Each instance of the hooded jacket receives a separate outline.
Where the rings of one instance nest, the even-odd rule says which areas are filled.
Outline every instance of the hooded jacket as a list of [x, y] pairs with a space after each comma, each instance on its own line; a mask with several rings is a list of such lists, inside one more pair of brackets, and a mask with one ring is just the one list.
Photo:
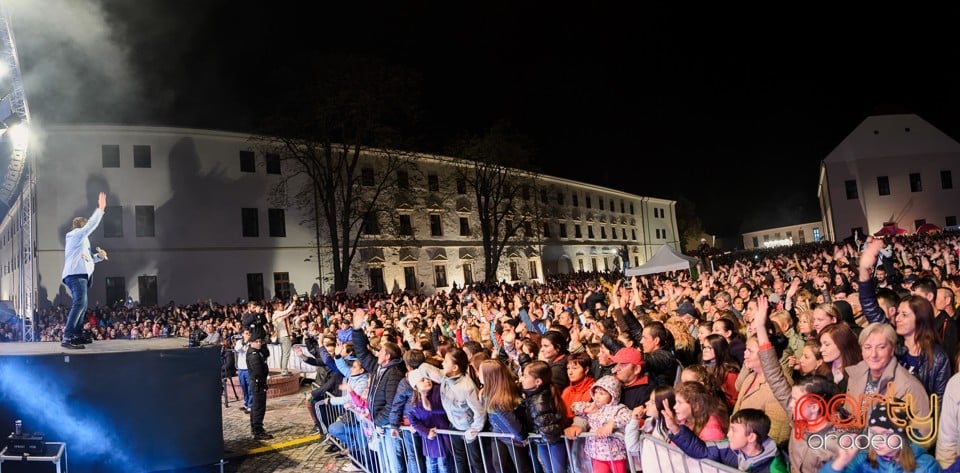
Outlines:
[[[585, 409], [591, 406], [595, 406], [595, 402], [578, 402], [573, 404], [572, 409], [575, 415], [585, 417], [592, 432], [610, 422], [614, 422], [614, 431], [624, 432], [632, 416], [630, 411], [620, 401], [621, 384], [614, 376], [605, 376], [595, 382], [591, 392], [601, 389], [607, 392], [611, 397], [611, 401], [603, 406], [597, 406], [596, 412], [586, 413]], [[585, 451], [590, 458], [603, 461], [626, 460], [626, 447], [623, 439], [612, 436], [604, 438], [591, 437], [585, 441]]]
[[752, 473], [767, 473], [771, 471], [771, 465], [778, 456], [778, 449], [773, 439], [768, 438], [761, 444], [762, 450], [758, 455], [751, 457], [746, 456], [743, 452], [731, 449], [728, 441], [712, 442], [704, 442], [685, 426], [680, 426], [680, 432], [676, 434], [669, 434], [669, 439], [686, 454], [695, 459], [707, 459], [718, 462]]
[[[842, 470], [835, 470], [832, 466], [832, 462], [828, 462], [822, 466], [819, 473], [838, 473], [842, 472], [857, 473], [901, 473], [906, 471], [900, 465], [894, 462], [890, 461], [878, 456], [877, 461], [877, 466], [873, 467], [867, 459], [867, 454], [865, 450], [861, 450], [853, 460]], [[916, 459], [916, 468], [910, 473], [933, 473], [941, 471], [939, 466], [932, 456], [926, 453], [924, 449], [912, 443], [909, 445], [912, 450]]]

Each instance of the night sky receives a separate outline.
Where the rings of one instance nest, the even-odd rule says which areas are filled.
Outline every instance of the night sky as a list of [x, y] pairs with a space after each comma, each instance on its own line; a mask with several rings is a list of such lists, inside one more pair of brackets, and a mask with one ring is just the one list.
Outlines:
[[[802, 11], [739, 9], [726, 5], [703, 8], [684, 4], [661, 6], [622, 2], [547, 3], [543, 2], [387, 2], [51, 0], [47, 2], [23, 2], [14, 21], [28, 95], [35, 117], [44, 122], [139, 123], [248, 131], [258, 119], [276, 112], [278, 93], [291, 87], [284, 71], [298, 71], [315, 58], [334, 53], [372, 56], [420, 73], [423, 115], [416, 133], [423, 136], [423, 151], [442, 151], [459, 132], [481, 132], [503, 118], [536, 142], [538, 167], [545, 173], [646, 195], [693, 201], [708, 233], [729, 236], [746, 230], [818, 220], [817, 179], [820, 161], [865, 118], [873, 113], [914, 112], [953, 137], [960, 137], [960, 50], [955, 34], [958, 12], [872, 5]], [[30, 3], [44, 3], [44, 14], [30, 12]], [[93, 26], [79, 28], [77, 17]]]

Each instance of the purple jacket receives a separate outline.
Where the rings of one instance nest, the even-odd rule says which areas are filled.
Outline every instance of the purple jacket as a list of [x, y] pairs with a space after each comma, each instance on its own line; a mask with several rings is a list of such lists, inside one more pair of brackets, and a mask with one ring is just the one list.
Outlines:
[[450, 429], [450, 423], [442, 406], [440, 388], [438, 384], [434, 384], [428, 396], [432, 410], [425, 409], [421, 403], [412, 401], [407, 414], [410, 424], [421, 436], [425, 456], [431, 458], [442, 458], [450, 451], [449, 442], [445, 435], [439, 435], [432, 440], [428, 439], [429, 430], [433, 428], [442, 429]]

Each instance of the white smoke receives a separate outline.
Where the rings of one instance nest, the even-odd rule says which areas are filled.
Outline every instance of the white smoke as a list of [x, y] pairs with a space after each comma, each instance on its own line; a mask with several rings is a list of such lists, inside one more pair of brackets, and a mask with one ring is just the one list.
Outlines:
[[99, 0], [0, 0], [8, 13], [17, 46], [25, 92], [33, 117], [45, 123], [67, 123], [120, 122], [132, 120], [148, 115], [139, 81], [130, 60], [131, 51], [121, 34], [114, 28]]

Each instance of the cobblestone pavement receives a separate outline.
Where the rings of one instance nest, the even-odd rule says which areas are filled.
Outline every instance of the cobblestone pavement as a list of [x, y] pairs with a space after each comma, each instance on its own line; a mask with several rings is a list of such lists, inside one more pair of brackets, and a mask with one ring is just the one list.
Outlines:
[[228, 383], [229, 407], [224, 407], [222, 401], [224, 443], [225, 447], [223, 471], [231, 473], [248, 472], [320, 472], [326, 473], [356, 471], [347, 457], [340, 458], [324, 452], [328, 444], [317, 446], [322, 437], [312, 434], [314, 424], [304, 403], [311, 390], [309, 380], [305, 380], [298, 393], [276, 398], [268, 398], [264, 424], [265, 431], [273, 435], [273, 439], [261, 441], [252, 438], [249, 417], [240, 409], [243, 404], [239, 383], [233, 381], [242, 400], [235, 402], [232, 390]]

